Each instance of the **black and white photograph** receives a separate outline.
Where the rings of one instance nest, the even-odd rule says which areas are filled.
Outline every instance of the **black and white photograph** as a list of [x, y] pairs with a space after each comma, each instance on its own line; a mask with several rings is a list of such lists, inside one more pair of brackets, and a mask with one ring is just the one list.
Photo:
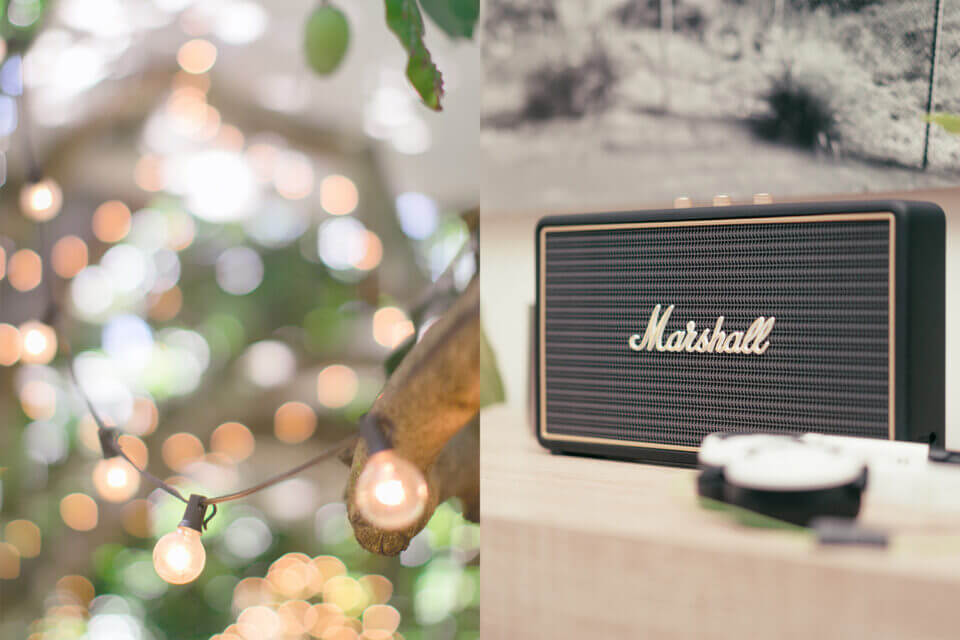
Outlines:
[[960, 83], [951, 80], [960, 77], [960, 2], [949, 0], [498, 0], [485, 4], [483, 142], [491, 161], [486, 202], [494, 209], [575, 210], [581, 203], [612, 208], [669, 203], [681, 195], [708, 202], [715, 194], [727, 194], [742, 201], [759, 192], [793, 195], [882, 192], [952, 186], [960, 171]]

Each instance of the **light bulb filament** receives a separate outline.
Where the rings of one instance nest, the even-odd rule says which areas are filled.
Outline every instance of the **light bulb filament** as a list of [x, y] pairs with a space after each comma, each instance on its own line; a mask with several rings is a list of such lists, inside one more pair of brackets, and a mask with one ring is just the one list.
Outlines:
[[165, 581], [172, 584], [185, 584], [193, 581], [200, 575], [205, 564], [206, 554], [200, 538], [200, 532], [188, 527], [181, 526], [174, 531], [167, 534], [160, 539], [154, 549], [153, 558], [155, 570], [160, 577]]
[[375, 490], [376, 499], [384, 505], [395, 506], [402, 504], [406, 496], [406, 492], [400, 479], [393, 479], [378, 483]]
[[176, 571], [183, 571], [190, 563], [191, 555], [187, 549], [181, 545], [170, 547], [166, 555], [166, 561], [169, 566]]
[[356, 505], [365, 519], [375, 526], [388, 530], [401, 530], [414, 524], [424, 513], [429, 495], [427, 484], [421, 471], [409, 461], [399, 456], [391, 448], [374, 453], [368, 460], [367, 464], [357, 481], [356, 490]]

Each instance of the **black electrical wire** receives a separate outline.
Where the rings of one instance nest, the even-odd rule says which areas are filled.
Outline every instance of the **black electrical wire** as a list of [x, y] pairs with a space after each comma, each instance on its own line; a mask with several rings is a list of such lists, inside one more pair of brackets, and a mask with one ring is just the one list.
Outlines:
[[[351, 435], [339, 441], [329, 448], [303, 463], [285, 472], [276, 475], [246, 489], [212, 498], [203, 498], [204, 504], [210, 505], [237, 500], [248, 496], [270, 487], [299, 473], [310, 467], [330, 458], [355, 445], [360, 439], [360, 435]], [[174, 497], [185, 503], [190, 502], [176, 488], [145, 470], [138, 467], [123, 451], [121, 447], [115, 446], [116, 453], [129, 463], [144, 477]], [[97, 413], [90, 399], [83, 390], [78, 381], [72, 367], [68, 367], [69, 372], [75, 387], [85, 403], [101, 433], [113, 431], [110, 427], [107, 427]]]
[[[127, 456], [120, 446], [113, 447], [117, 453], [129, 463], [144, 477], [151, 481], [159, 488], [165, 491], [174, 497], [185, 503], [189, 502], [177, 489], [144, 469], [139, 468], [137, 464]], [[109, 432], [110, 428], [106, 426], [94, 408], [92, 402], [83, 390], [78, 381], [71, 365], [68, 370], [73, 383], [79, 394], [86, 404], [87, 408], [96, 424], [100, 433]]]
[[298, 466], [280, 474], [273, 476], [262, 482], [240, 491], [211, 498], [206, 498], [204, 502], [209, 505], [214, 505], [243, 498], [267, 488], [297, 474], [310, 467], [334, 456], [356, 444], [359, 439], [359, 435], [352, 435], [343, 439], [321, 453]]

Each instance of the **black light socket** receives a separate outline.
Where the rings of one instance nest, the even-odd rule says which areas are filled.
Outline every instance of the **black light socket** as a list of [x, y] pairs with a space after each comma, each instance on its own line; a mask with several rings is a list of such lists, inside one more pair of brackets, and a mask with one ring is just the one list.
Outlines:
[[205, 513], [207, 508], [206, 497], [196, 494], [191, 494], [186, 507], [183, 518], [179, 524], [179, 526], [187, 527], [202, 532], [205, 525]]
[[120, 456], [121, 452], [118, 441], [119, 434], [119, 430], [112, 428], [100, 428], [98, 433], [102, 454], [104, 459], [108, 459]]
[[392, 430], [392, 423], [385, 417], [371, 413], [367, 413], [362, 416], [358, 425], [360, 434], [366, 442], [368, 455], [372, 455], [381, 451], [393, 448], [392, 444], [383, 427], [388, 427]]

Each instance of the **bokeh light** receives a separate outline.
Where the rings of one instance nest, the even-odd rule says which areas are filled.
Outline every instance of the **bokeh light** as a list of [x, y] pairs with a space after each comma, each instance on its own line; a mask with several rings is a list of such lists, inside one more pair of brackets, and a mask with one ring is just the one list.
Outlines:
[[314, 184], [314, 174], [312, 162], [305, 154], [289, 151], [279, 152], [275, 160], [274, 174], [273, 178], [274, 186], [278, 194], [287, 199], [294, 200], [300, 200], [307, 197], [313, 192]]
[[361, 612], [367, 603], [367, 594], [357, 580], [345, 575], [332, 577], [324, 583], [323, 590], [323, 602], [334, 604], [348, 615], [356, 615]]
[[362, 619], [364, 632], [366, 635], [370, 632], [379, 632], [386, 633], [387, 637], [391, 637], [398, 627], [400, 623], [400, 614], [393, 606], [382, 604], [376, 604], [368, 607], [364, 610]]
[[249, 516], [244, 516], [236, 519], [226, 528], [223, 534], [224, 543], [228, 551], [239, 558], [246, 560], [251, 560], [266, 552], [273, 542], [273, 535], [267, 523], [259, 517]]
[[8, 522], [4, 529], [4, 540], [15, 547], [22, 558], [32, 558], [36, 557], [40, 554], [42, 545], [42, 533], [40, 528], [33, 522], [28, 520], [20, 519]]
[[216, 146], [233, 151], [242, 151], [245, 139], [243, 132], [234, 125], [224, 124], [220, 126], [215, 140]]
[[217, 48], [210, 42], [203, 39], [194, 39], [183, 44], [180, 48], [177, 54], [177, 61], [181, 68], [188, 73], [195, 74], [201, 74], [210, 70], [216, 62], [217, 54]]
[[124, 203], [117, 200], [112, 200], [102, 204], [95, 210], [92, 220], [92, 226], [94, 234], [99, 240], [105, 243], [115, 243], [125, 238], [131, 229], [131, 211]]
[[374, 313], [372, 330], [374, 339], [377, 343], [390, 349], [394, 349], [402, 344], [415, 333], [415, 327], [404, 311], [396, 307], [384, 307], [379, 309]]
[[11, 255], [8, 263], [7, 272], [8, 280], [11, 286], [18, 291], [25, 292], [34, 289], [41, 283], [43, 274], [41, 257], [35, 251], [28, 249], [20, 249]]
[[178, 286], [174, 286], [169, 289], [153, 297], [148, 312], [149, 317], [156, 322], [166, 322], [171, 320], [179, 314], [183, 305], [183, 295], [181, 290]]
[[78, 575], [68, 575], [59, 579], [56, 584], [55, 591], [61, 601], [75, 604], [87, 608], [96, 596], [94, 585], [85, 577]]
[[212, 451], [226, 456], [235, 462], [240, 462], [248, 458], [253, 454], [255, 447], [255, 439], [251, 431], [244, 425], [238, 422], [226, 422], [217, 427], [211, 435], [210, 447]]
[[80, 271], [73, 279], [70, 285], [70, 297], [77, 314], [84, 319], [93, 320], [110, 308], [114, 301], [115, 295], [113, 283], [107, 270], [97, 265], [90, 265]]
[[228, 5], [227, 9], [218, 12], [213, 26], [214, 34], [223, 41], [235, 45], [249, 44], [259, 39], [266, 31], [269, 21], [269, 16], [266, 10], [259, 4], [250, 0], [236, 0]]
[[396, 208], [401, 228], [405, 234], [412, 238], [419, 240], [427, 238], [436, 231], [439, 221], [439, 211], [436, 202], [427, 195], [417, 192], [405, 192], [396, 197]]
[[66, 235], [59, 239], [53, 246], [51, 259], [54, 272], [59, 276], [66, 279], [72, 278], [88, 265], [88, 248], [86, 242], [77, 235]]
[[255, 142], [250, 144], [245, 152], [244, 156], [260, 181], [265, 182], [273, 180], [275, 168], [280, 151], [275, 145], [267, 142]]
[[383, 256], [383, 246], [379, 237], [373, 231], [367, 231], [366, 236], [366, 243], [364, 256], [352, 266], [363, 271], [369, 271], [379, 266]]
[[194, 215], [209, 222], [222, 223], [246, 219], [255, 213], [260, 203], [262, 195], [254, 173], [244, 156], [235, 152], [214, 149], [187, 154], [178, 160], [173, 169], [175, 183], [173, 187], [184, 195], [186, 207]]
[[123, 452], [127, 455], [138, 468], [145, 469], [148, 463], [148, 449], [145, 443], [139, 437], [124, 433], [119, 436], [118, 443]]
[[265, 340], [255, 343], [248, 348], [243, 356], [244, 370], [248, 379], [256, 385], [263, 388], [273, 388], [284, 384], [292, 378], [296, 369], [296, 358], [291, 348], [283, 342], [272, 340]]
[[83, 532], [92, 530], [97, 526], [99, 514], [97, 504], [94, 499], [84, 493], [75, 493], [65, 496], [60, 503], [60, 515], [65, 524], [72, 529]]
[[14, 545], [0, 541], [0, 579], [13, 580], [19, 577], [20, 573], [20, 554]]
[[22, 340], [20, 332], [15, 326], [4, 323], [0, 323], [0, 365], [5, 366], [11, 366], [18, 362], [22, 353]]
[[272, 609], [266, 606], [256, 605], [244, 609], [237, 618], [237, 626], [243, 638], [279, 638], [283, 629], [279, 615]]
[[274, 433], [278, 440], [290, 444], [300, 443], [308, 439], [316, 431], [317, 421], [316, 415], [310, 406], [302, 402], [290, 401], [280, 406], [275, 413], [274, 420]]
[[322, 208], [332, 215], [340, 216], [350, 214], [357, 208], [359, 200], [359, 192], [354, 182], [346, 176], [337, 174], [327, 175], [321, 182], [320, 189], [320, 199]]
[[341, 364], [336, 364], [325, 367], [317, 376], [317, 390], [318, 400], [323, 406], [333, 409], [345, 407], [356, 397], [359, 386], [359, 380], [355, 371], [348, 366]]
[[26, 184], [21, 188], [20, 197], [21, 210], [25, 216], [37, 222], [44, 222], [54, 218], [61, 209], [63, 200], [61, 188], [52, 178], [45, 178], [36, 182]]
[[137, 436], [146, 436], [152, 433], [156, 430], [159, 419], [159, 411], [154, 401], [148, 397], [138, 397], [134, 400], [133, 407], [133, 411], [125, 426], [126, 431]]
[[147, 192], [156, 192], [161, 190], [166, 186], [165, 165], [163, 158], [155, 154], [144, 154], [137, 162], [134, 169], [134, 180], [138, 187]]
[[311, 604], [304, 600], [288, 600], [280, 605], [277, 609], [277, 613], [281, 621], [281, 633], [288, 637], [292, 636], [296, 637], [306, 633], [315, 625], [318, 616], [317, 612], [313, 610]]
[[30, 364], [45, 364], [50, 362], [56, 354], [58, 345], [56, 333], [49, 325], [36, 321], [28, 321], [20, 326], [19, 332], [22, 340], [22, 349], [21, 358], [23, 362]]
[[54, 417], [56, 412], [57, 396], [56, 388], [47, 381], [40, 379], [32, 379], [25, 382], [20, 391], [20, 399], [22, 408], [25, 414], [33, 420], [48, 420]]
[[247, 577], [238, 582], [233, 591], [232, 605], [234, 610], [239, 612], [253, 606], [263, 604], [271, 600], [273, 591], [271, 586], [264, 578], [258, 577]]
[[63, 461], [69, 451], [69, 443], [67, 435], [62, 426], [52, 421], [36, 420], [27, 425], [24, 435], [24, 442], [27, 453], [30, 459], [47, 465], [57, 464]]
[[123, 528], [129, 535], [140, 538], [148, 538], [152, 537], [153, 518], [153, 508], [150, 502], [145, 499], [129, 501], [124, 507], [122, 513], [122, 524]]
[[161, 455], [167, 467], [175, 471], [183, 471], [192, 463], [201, 459], [204, 454], [204, 448], [202, 442], [193, 434], [182, 432], [169, 436], [164, 442], [161, 449]]
[[249, 247], [233, 247], [221, 253], [216, 262], [216, 277], [218, 285], [226, 292], [233, 295], [245, 295], [255, 290], [263, 280], [264, 272], [264, 266], [259, 254]]
[[318, 254], [323, 262], [329, 267], [336, 270], [345, 270], [353, 268], [363, 263], [367, 255], [368, 249], [368, 237], [366, 227], [359, 221], [353, 218], [340, 218], [325, 221], [318, 229]]
[[358, 578], [358, 581], [368, 594], [369, 601], [374, 604], [384, 604], [388, 602], [392, 596], [393, 592], [393, 584], [389, 579], [381, 575], [372, 574]]

